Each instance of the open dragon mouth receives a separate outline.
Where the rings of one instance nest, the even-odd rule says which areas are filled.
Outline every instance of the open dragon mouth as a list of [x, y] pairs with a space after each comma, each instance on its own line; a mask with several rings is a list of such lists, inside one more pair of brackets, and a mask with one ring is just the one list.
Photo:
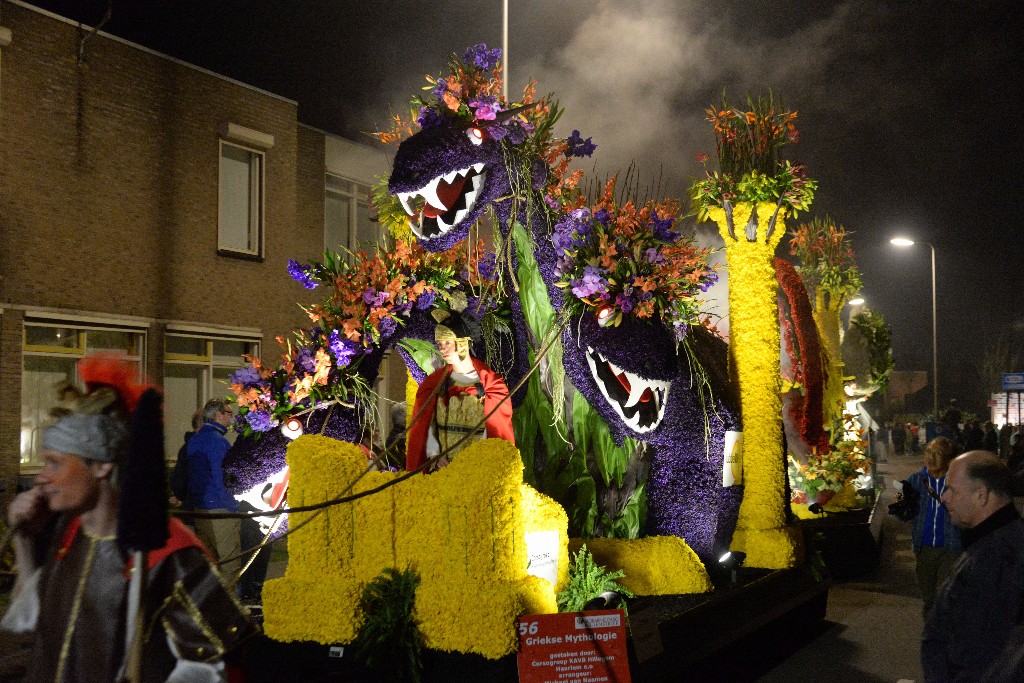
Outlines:
[[664, 417], [666, 399], [672, 382], [648, 379], [622, 369], [609, 361], [600, 353], [588, 346], [586, 356], [593, 378], [607, 401], [630, 429], [638, 433], [647, 433], [656, 428]]
[[[486, 179], [485, 163], [477, 163], [469, 167], [444, 174], [436, 177], [420, 189], [409, 192], [399, 192], [397, 195], [406, 211], [412, 218], [412, 231], [419, 239], [431, 239], [445, 234], [465, 219], [473, 209]], [[422, 201], [422, 208], [418, 207]]]

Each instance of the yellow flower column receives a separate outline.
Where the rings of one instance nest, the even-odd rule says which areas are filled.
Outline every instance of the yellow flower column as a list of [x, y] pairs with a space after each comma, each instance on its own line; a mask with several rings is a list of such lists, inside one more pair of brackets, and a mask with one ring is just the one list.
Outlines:
[[844, 297], [828, 293], [819, 285], [815, 294], [815, 302], [813, 315], [825, 355], [827, 377], [823, 389], [823, 414], [825, 427], [830, 429], [834, 419], [841, 419], [845, 406], [845, 400], [843, 388], [844, 364], [841, 357], [840, 322], [840, 313], [846, 301]]
[[710, 208], [707, 215], [718, 224], [725, 245], [729, 282], [730, 356], [733, 375], [740, 389], [743, 429], [743, 474], [744, 494], [731, 548], [746, 553], [746, 565], [761, 568], [786, 568], [796, 564], [797, 530], [785, 526], [785, 482], [786, 472], [782, 443], [782, 413], [780, 393], [780, 337], [777, 303], [777, 282], [773, 260], [776, 248], [784, 234], [783, 211], [770, 202], [753, 204], [742, 202], [732, 206]]

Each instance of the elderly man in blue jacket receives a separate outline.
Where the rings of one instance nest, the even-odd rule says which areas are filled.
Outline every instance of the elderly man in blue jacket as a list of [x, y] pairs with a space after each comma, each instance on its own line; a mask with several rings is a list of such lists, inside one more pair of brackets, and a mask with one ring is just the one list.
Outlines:
[[[223, 460], [231, 444], [225, 436], [232, 419], [232, 406], [223, 399], [216, 398], [208, 400], [203, 409], [204, 425], [189, 441], [187, 462], [189, 499], [195, 510], [217, 512], [238, 512], [238, 503], [226, 489], [223, 473]], [[210, 519], [199, 517], [196, 521], [196, 533], [208, 548], [215, 553], [221, 561], [220, 570], [229, 584], [236, 582], [240, 567], [240, 520], [236, 518], [226, 519]]]

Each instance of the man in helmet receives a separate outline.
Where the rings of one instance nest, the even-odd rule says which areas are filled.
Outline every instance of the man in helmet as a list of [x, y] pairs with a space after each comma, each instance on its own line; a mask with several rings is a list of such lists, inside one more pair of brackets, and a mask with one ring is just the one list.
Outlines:
[[[67, 398], [42, 437], [43, 468], [33, 488], [18, 495], [7, 509], [7, 523], [18, 530], [14, 538], [18, 574], [11, 605], [0, 626], [9, 631], [33, 634], [33, 648], [25, 682], [116, 681], [134, 671], [140, 681], [224, 681], [223, 654], [255, 631], [246, 613], [225, 588], [199, 540], [180, 521], [166, 519], [166, 507], [152, 515], [152, 505], [167, 504], [163, 480], [156, 482], [151, 495], [136, 499], [148, 479], [134, 478], [134, 491], [119, 485], [128, 465], [134, 475], [147, 470], [135, 466], [140, 431], [149, 431], [147, 456], [157, 458], [157, 472], [161, 471], [163, 452], [159, 394], [152, 390], [141, 392], [131, 379], [135, 368], [112, 359], [96, 362], [88, 357], [79, 363], [79, 372], [90, 391]], [[138, 601], [129, 600], [129, 583], [132, 576], [146, 577]], [[155, 549], [144, 553], [125, 539], [149, 536]], [[136, 406], [145, 404], [151, 420], [133, 419]], [[135, 624], [143, 628], [137, 646], [128, 647]], [[134, 559], [143, 557], [144, 572], [138, 573]], [[138, 520], [150, 521], [144, 530]]]

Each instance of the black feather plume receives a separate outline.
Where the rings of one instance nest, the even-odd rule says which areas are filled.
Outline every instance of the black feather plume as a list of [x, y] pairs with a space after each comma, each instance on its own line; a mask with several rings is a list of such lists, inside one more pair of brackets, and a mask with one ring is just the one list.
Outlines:
[[156, 550], [164, 546], [168, 538], [168, 500], [166, 474], [164, 462], [164, 441], [161, 394], [156, 389], [147, 389], [142, 395], [132, 415], [128, 452], [121, 470], [120, 500], [118, 514], [118, 539], [125, 552]]

